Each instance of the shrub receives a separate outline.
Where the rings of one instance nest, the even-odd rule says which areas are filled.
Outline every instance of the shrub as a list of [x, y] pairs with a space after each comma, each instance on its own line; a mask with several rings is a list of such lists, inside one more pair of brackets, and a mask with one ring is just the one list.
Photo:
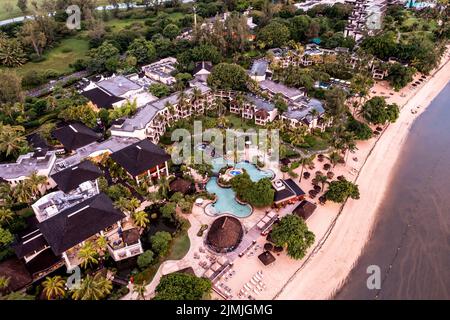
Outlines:
[[145, 252], [138, 256], [137, 261], [137, 263], [140, 269], [144, 269], [153, 263], [154, 259], [154, 253], [150, 250], [146, 250]]

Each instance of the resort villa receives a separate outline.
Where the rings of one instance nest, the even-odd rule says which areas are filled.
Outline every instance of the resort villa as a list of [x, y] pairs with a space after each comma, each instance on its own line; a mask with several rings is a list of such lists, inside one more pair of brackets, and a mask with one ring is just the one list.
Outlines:
[[171, 85], [175, 84], [176, 80], [173, 75], [176, 70], [175, 66], [177, 62], [176, 58], [168, 57], [169, 58], [162, 59], [156, 62], [142, 67], [142, 70], [147, 77], [156, 81], [167, 85]]
[[162, 149], [154, 144], [148, 139], [144, 139], [142, 140], [111, 154], [111, 158], [123, 168], [124, 168], [128, 175], [134, 179], [139, 183], [144, 178], [150, 178], [160, 179], [162, 175], [167, 176], [169, 174], [167, 162], [171, 157]]
[[251, 94], [246, 94], [243, 103], [239, 103], [235, 100], [230, 101], [230, 112], [239, 115], [243, 118], [249, 120], [254, 119], [256, 125], [265, 125], [269, 122], [273, 121], [277, 115], [278, 112], [277, 109], [273, 103]]

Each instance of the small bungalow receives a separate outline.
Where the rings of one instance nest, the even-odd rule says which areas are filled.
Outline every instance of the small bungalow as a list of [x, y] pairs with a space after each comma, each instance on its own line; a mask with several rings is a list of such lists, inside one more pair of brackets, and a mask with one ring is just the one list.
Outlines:
[[305, 192], [291, 179], [282, 180], [284, 179], [279, 179], [274, 181], [273, 181], [272, 185], [275, 190], [274, 204], [278, 207], [290, 203], [294, 203], [304, 198]]
[[293, 211], [294, 214], [296, 214], [301, 217], [306, 221], [313, 213], [316, 209], [317, 207], [318, 206], [306, 200], [304, 200], [300, 202], [300, 203]]
[[269, 71], [269, 63], [267, 60], [263, 59], [259, 59], [254, 61], [248, 73], [249, 73], [250, 78], [258, 82], [262, 81], [266, 79], [266, 76], [271, 74]]
[[126, 170], [129, 175], [135, 179], [139, 183], [141, 178], [144, 176], [148, 176], [150, 178], [155, 178], [160, 179], [161, 175], [169, 175], [167, 160], [168, 161], [171, 157], [162, 149], [154, 144], [148, 139], [144, 139], [111, 154], [112, 159]]
[[200, 61], [202, 62], [197, 62], [193, 71], [194, 78], [202, 82], [206, 82], [208, 77], [212, 70], [213, 66], [211, 62], [209, 61]]

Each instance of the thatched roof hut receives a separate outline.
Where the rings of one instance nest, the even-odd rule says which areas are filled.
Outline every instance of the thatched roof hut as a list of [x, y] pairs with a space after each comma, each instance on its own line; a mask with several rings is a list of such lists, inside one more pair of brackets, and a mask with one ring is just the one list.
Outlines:
[[265, 251], [259, 255], [258, 258], [265, 266], [269, 265], [274, 262], [275, 262], [276, 258], [268, 251]]
[[293, 214], [294, 213], [301, 217], [306, 221], [313, 213], [316, 210], [317, 206], [309, 201], [304, 200], [293, 210]]
[[208, 232], [206, 239], [206, 244], [213, 250], [219, 253], [231, 252], [238, 246], [242, 239], [244, 232], [242, 225], [238, 219], [230, 216], [222, 216], [214, 221], [211, 225]]

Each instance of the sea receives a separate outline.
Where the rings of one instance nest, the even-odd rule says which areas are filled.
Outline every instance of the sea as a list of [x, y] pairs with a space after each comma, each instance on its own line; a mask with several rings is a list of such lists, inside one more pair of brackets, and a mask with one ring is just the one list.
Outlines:
[[415, 122], [402, 149], [391, 184], [377, 215], [377, 221], [368, 243], [341, 290], [335, 295], [334, 299], [450, 299], [450, 81], [426, 110]]

